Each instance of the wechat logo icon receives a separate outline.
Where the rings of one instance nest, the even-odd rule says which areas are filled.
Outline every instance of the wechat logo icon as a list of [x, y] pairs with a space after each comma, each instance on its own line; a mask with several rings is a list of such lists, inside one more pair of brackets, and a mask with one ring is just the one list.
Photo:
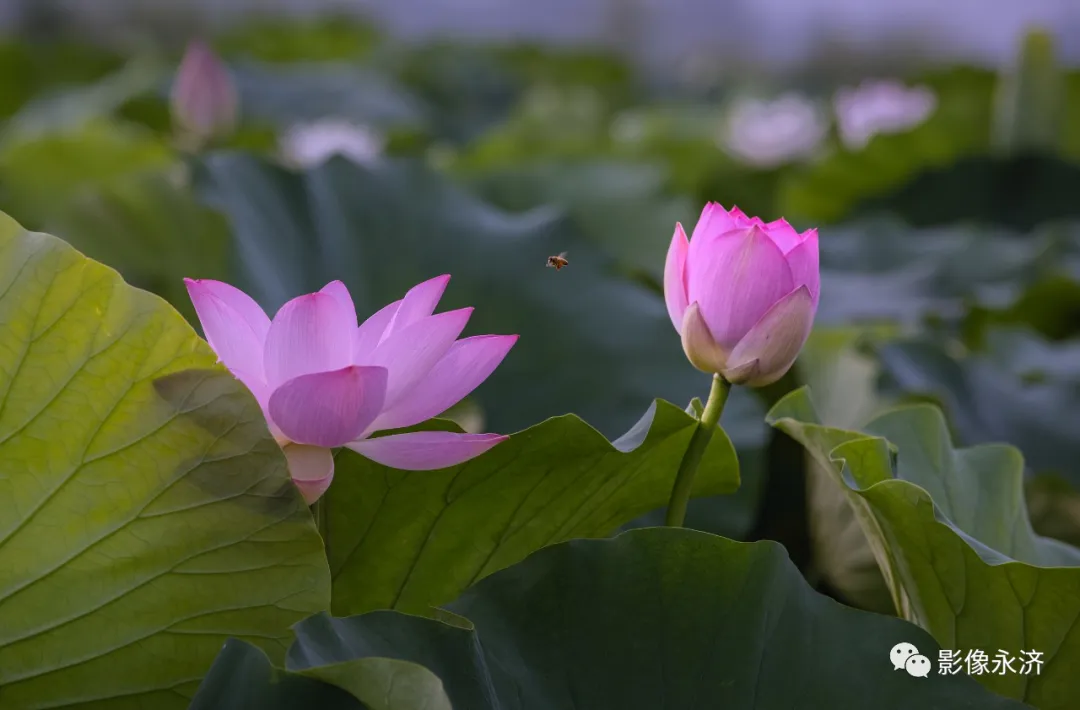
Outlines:
[[920, 654], [917, 648], [912, 643], [902, 642], [895, 645], [890, 652], [890, 658], [894, 670], [906, 670], [912, 677], [927, 677], [931, 670], [931, 664], [929, 658]]

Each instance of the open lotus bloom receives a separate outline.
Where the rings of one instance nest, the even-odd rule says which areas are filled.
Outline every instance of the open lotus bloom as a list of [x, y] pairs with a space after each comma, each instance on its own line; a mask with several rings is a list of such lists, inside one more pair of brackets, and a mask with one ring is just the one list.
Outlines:
[[709, 203], [704, 209], [689, 241], [681, 225], [677, 225], [666, 259], [664, 281], [665, 300], [673, 324], [682, 337], [683, 348], [692, 364], [704, 372], [717, 373], [732, 383], [757, 387], [774, 383], [790, 369], [808, 337], [817, 308], [820, 284], [818, 241], [816, 229], [799, 234], [783, 219], [768, 223], [747, 216], [734, 206], [730, 212], [717, 203]]
[[309, 504], [320, 498], [332, 481], [334, 465], [331, 448], [345, 446], [380, 464], [406, 470], [433, 470], [455, 465], [479, 455], [508, 437], [498, 435], [433, 432], [402, 433], [370, 438], [374, 432], [411, 426], [441, 414], [466, 396], [492, 373], [514, 344], [518, 336], [481, 335], [458, 340], [473, 310], [469, 308], [432, 315], [451, 277], [441, 276], [416, 285], [400, 300], [386, 306], [358, 326], [354, 304], [346, 287], [336, 280], [318, 292], [293, 299], [280, 308], [272, 321], [249, 296], [228, 284], [207, 280], [184, 280], [208, 341], [222, 362], [257, 398], [273, 435], [287, 456], [291, 475]]

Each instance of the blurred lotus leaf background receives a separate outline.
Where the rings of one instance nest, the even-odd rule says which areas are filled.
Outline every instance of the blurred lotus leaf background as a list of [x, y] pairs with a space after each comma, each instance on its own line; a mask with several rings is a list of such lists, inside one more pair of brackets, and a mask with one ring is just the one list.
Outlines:
[[[789, 376], [762, 391], [736, 389], [721, 421], [739, 456], [742, 486], [736, 495], [693, 500], [687, 526], [741, 540], [780, 540], [811, 586], [852, 606], [895, 615], [891, 597], [836, 475], [763, 416], [789, 391], [808, 384], [823, 426], [861, 432], [889, 404], [930, 401], [941, 405], [955, 447], [1005, 441], [1022, 451], [1027, 507], [1035, 532], [1080, 544], [1080, 8], [1053, 1], [956, 7], [920, 2], [794, 2], [650, 3], [641, 0], [541, 3], [447, 2], [271, 3], [9, 2], [0, 11], [0, 209], [29, 229], [50, 232], [167, 301], [198, 328], [182, 278], [218, 278], [240, 286], [271, 312], [290, 298], [341, 278], [363, 318], [426, 277], [453, 274], [443, 307], [476, 306], [469, 333], [521, 333], [506, 363], [453, 416], [465, 430], [513, 432], [572, 411], [612, 441], [632, 428], [657, 396], [682, 406], [707, 393], [707, 378], [687, 364], [661, 297], [664, 256], [677, 221], [690, 232], [707, 200], [821, 232], [822, 300], [812, 339]], [[193, 37], [203, 39], [225, 61], [239, 98], [239, 124], [227, 135], [194, 150], [176, 132], [168, 95], [185, 46]], [[545, 269], [546, 257], [567, 251], [566, 269]], [[632, 529], [663, 523], [659, 510], [629, 524]]]

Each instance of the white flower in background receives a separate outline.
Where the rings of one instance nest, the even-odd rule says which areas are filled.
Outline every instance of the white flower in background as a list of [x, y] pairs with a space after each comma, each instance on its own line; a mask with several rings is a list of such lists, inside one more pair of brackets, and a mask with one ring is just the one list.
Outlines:
[[648, 126], [645, 117], [638, 113], [624, 113], [617, 116], [612, 123], [610, 130], [612, 139], [618, 143], [629, 144], [640, 143], [646, 136], [648, 132]]
[[379, 158], [385, 146], [385, 138], [378, 132], [367, 126], [338, 119], [328, 119], [291, 126], [279, 139], [282, 152], [289, 162], [302, 167], [314, 167], [323, 163], [334, 155], [339, 154], [354, 162], [361, 164], [371, 164]]
[[797, 93], [788, 93], [771, 100], [745, 98], [737, 100], [731, 108], [720, 142], [727, 151], [743, 161], [758, 167], [767, 168], [806, 158], [813, 154], [821, 144], [829, 128], [823, 113], [813, 101]]
[[875, 134], [901, 132], [914, 127], [926, 120], [936, 107], [937, 101], [935, 94], [927, 87], [908, 87], [901, 82], [893, 80], [864, 81], [858, 87], [839, 89], [833, 101], [841, 140], [850, 149], [862, 148]]

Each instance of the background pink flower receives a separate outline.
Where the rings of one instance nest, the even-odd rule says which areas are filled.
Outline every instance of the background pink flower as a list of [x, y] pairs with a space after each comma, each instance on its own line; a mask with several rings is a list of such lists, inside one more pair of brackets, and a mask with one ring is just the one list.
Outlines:
[[170, 95], [170, 103], [173, 119], [178, 129], [201, 142], [228, 135], [235, 129], [239, 118], [239, 96], [231, 75], [226, 67], [208, 45], [195, 39], [188, 46], [175, 78]]
[[217, 280], [184, 280], [209, 343], [225, 366], [250, 389], [260, 404], [271, 431], [288, 458], [291, 474], [309, 504], [320, 497], [331, 484], [334, 468], [331, 448], [345, 446], [380, 464], [405, 470], [431, 470], [455, 465], [483, 453], [508, 437], [494, 434], [460, 434], [448, 432], [416, 432], [370, 438], [377, 431], [407, 427], [437, 416], [464, 398], [493, 372], [517, 340], [517, 335], [481, 335], [458, 340], [472, 312], [471, 307], [433, 315], [450, 277], [444, 275], [419, 284], [357, 326], [355, 307], [346, 286], [337, 280], [317, 292], [295, 298], [281, 307], [272, 321], [246, 293]]

